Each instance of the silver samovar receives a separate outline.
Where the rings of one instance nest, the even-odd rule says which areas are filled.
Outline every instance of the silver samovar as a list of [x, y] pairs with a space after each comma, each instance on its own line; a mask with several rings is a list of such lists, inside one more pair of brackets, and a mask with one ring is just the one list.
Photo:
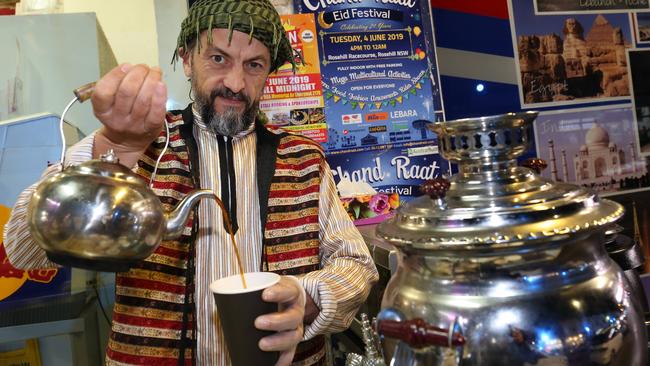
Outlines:
[[464, 365], [645, 365], [647, 356], [646, 337], [641, 302], [634, 295], [620, 268], [609, 257], [604, 247], [605, 231], [625, 213], [621, 205], [600, 198], [592, 191], [573, 185], [546, 180], [529, 168], [517, 166], [516, 159], [531, 145], [533, 122], [537, 113], [523, 113], [437, 123], [433, 128], [438, 135], [440, 150], [444, 157], [459, 164], [459, 172], [448, 181], [441, 179], [427, 182], [422, 188], [427, 194], [402, 206], [394, 217], [378, 226], [376, 235], [397, 248], [400, 254], [399, 267], [386, 288], [375, 326], [381, 338], [386, 364], [403, 366]]

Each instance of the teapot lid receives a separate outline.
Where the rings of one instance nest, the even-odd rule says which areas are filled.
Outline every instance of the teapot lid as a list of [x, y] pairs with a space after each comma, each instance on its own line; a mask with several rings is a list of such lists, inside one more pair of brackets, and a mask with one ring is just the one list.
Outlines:
[[95, 159], [87, 161], [78, 165], [74, 165], [67, 168], [64, 172], [72, 171], [72, 172], [85, 175], [91, 175], [109, 178], [126, 183], [141, 185], [145, 185], [144, 181], [135, 174], [130, 169], [119, 163], [119, 160], [113, 150], [111, 149], [105, 154], [100, 155], [99, 159]]
[[[623, 215], [624, 209], [620, 204], [600, 198], [593, 191], [575, 185], [552, 181], [542, 177], [531, 168], [517, 166], [517, 158], [529, 148], [533, 134], [533, 122], [537, 116], [537, 112], [523, 112], [485, 117], [439, 122], [430, 127], [438, 135], [440, 153], [447, 159], [458, 164], [459, 172], [451, 177], [448, 182], [441, 180], [429, 182], [422, 187], [426, 194], [402, 205], [393, 217], [377, 226], [377, 235], [395, 245], [426, 249], [473, 249], [523, 246], [535, 241], [566, 240], [573, 235], [591, 230], [599, 229], [616, 221]], [[546, 165], [537, 158], [530, 166], [534, 168]]]

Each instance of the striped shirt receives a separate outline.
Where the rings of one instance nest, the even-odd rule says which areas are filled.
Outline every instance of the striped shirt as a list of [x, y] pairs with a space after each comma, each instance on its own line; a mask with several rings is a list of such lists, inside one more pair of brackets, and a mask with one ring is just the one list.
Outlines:
[[[335, 332], [347, 328], [360, 303], [360, 298], [364, 299], [373, 283], [377, 280], [377, 273], [363, 240], [339, 202], [331, 171], [323, 161], [319, 208], [319, 236], [321, 243], [321, 270], [309, 273], [300, 279], [306, 291], [313, 299], [320, 310], [316, 320], [305, 328], [305, 340], [320, 334]], [[238, 273], [235, 256], [224, 225], [220, 209], [213, 201], [205, 200], [199, 206], [199, 229], [196, 248], [196, 334], [197, 348], [196, 359], [198, 365], [228, 365], [223, 337], [216, 321], [216, 312], [209, 285], [214, 280]], [[236, 193], [237, 221], [240, 227], [235, 236], [246, 272], [259, 271], [262, 254], [262, 235], [256, 179], [256, 135], [253, 126], [232, 139], [233, 165]], [[30, 239], [25, 218], [28, 203], [35, 185], [22, 192], [5, 229], [5, 247], [11, 263], [18, 268], [40, 268], [55, 266], [46, 259], [44, 252]], [[217, 136], [203, 124], [199, 115], [194, 112], [195, 124], [194, 134], [199, 152], [200, 183], [202, 189], [211, 189], [220, 196], [221, 180], [219, 159], [222, 154], [216, 139], [223, 136]], [[67, 150], [66, 165], [79, 163], [92, 158], [93, 135]], [[52, 175], [60, 169], [60, 165], [49, 167], [44, 176]]]

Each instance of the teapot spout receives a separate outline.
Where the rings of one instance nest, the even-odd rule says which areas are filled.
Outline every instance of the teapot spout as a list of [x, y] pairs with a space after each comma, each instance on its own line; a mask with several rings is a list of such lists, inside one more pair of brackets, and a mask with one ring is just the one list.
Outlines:
[[196, 190], [191, 192], [180, 201], [174, 209], [174, 210], [166, 214], [166, 228], [164, 236], [164, 240], [170, 240], [181, 236], [190, 213], [193, 208], [198, 201], [203, 198], [211, 198], [218, 201], [218, 198], [212, 190]]

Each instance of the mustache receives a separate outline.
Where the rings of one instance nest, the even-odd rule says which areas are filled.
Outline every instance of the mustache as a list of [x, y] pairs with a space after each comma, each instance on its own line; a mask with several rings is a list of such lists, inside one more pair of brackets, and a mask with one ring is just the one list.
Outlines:
[[245, 93], [241, 92], [236, 93], [226, 87], [219, 87], [211, 91], [210, 95], [210, 99], [213, 104], [216, 97], [220, 97], [245, 102], [249, 107], [251, 104], [251, 99]]

